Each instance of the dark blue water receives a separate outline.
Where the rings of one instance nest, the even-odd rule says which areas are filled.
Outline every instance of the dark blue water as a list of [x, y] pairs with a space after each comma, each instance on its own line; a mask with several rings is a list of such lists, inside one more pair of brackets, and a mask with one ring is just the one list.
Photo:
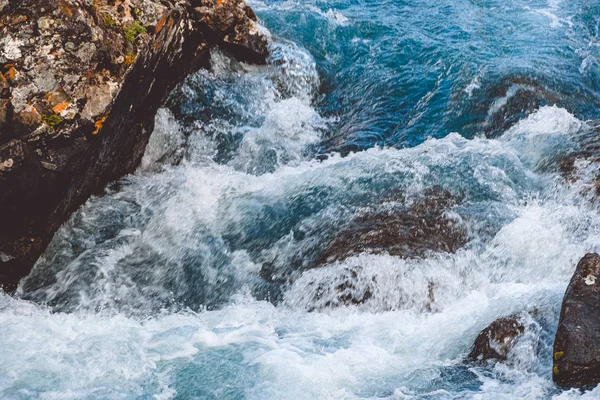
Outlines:
[[[267, 67], [244, 66], [215, 51], [211, 70], [190, 75], [155, 118], [157, 125], [139, 171], [108, 187], [105, 195], [92, 199], [63, 226], [14, 299], [0, 293], [0, 397], [10, 399], [377, 399], [596, 399], [600, 390], [560, 392], [551, 381], [551, 348], [562, 296], [579, 257], [600, 248], [600, 221], [595, 185], [598, 168], [593, 156], [600, 114], [600, 3], [589, 1], [254, 1], [250, 3], [272, 36], [271, 58]], [[516, 313], [526, 327], [506, 361], [477, 365], [464, 361], [477, 334], [493, 320]], [[365, 226], [387, 229], [383, 248], [368, 248], [369, 236], [351, 236]]]
[[[417, 145], [428, 137], [443, 137], [454, 130], [468, 137], [481, 134], [492, 135], [542, 105], [555, 104], [566, 108], [584, 120], [597, 118], [599, 106], [598, 25], [599, 4], [587, 1], [542, 1], [456, 1], [258, 2], [254, 5], [263, 21], [276, 35], [301, 44], [314, 56], [322, 79], [321, 92], [316, 104], [323, 115], [341, 117], [330, 135], [332, 149], [360, 150], [378, 145], [403, 147]], [[517, 97], [503, 109], [490, 111], [491, 105], [505, 96], [512, 87]]]

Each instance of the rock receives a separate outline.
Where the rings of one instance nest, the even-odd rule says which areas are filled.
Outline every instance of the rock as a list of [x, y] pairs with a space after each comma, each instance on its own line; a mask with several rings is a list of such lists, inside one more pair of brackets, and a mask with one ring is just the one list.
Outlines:
[[266, 63], [267, 42], [257, 27], [255, 16], [243, 0], [121, 0], [9, 0], [0, 12], [0, 22], [25, 15], [27, 19], [17, 24], [0, 24], [0, 166], [0, 249], [11, 261], [10, 268], [0, 261], [0, 283], [13, 290], [19, 279], [27, 274], [58, 228], [72, 212], [93, 194], [102, 192], [106, 184], [134, 171], [140, 162], [154, 125], [154, 116], [173, 88], [189, 74], [209, 65], [210, 50], [218, 46], [239, 60]]
[[[299, 246], [302, 250], [281, 258], [276, 257], [263, 261], [260, 276], [268, 286], [268, 291], [272, 293], [283, 287], [297, 283], [298, 278], [304, 279], [305, 292], [302, 300], [308, 310], [350, 305], [359, 305], [367, 303], [372, 299], [377, 278], [371, 269], [367, 271], [360, 265], [347, 266], [342, 269], [335, 268], [337, 275], [325, 276], [320, 272], [311, 275], [310, 270], [316, 271], [335, 266], [336, 262], [344, 262], [349, 258], [363, 253], [374, 254], [387, 254], [409, 259], [426, 257], [430, 252], [454, 252], [467, 243], [468, 239], [466, 229], [460, 220], [448, 213], [450, 208], [460, 203], [460, 199], [441, 187], [435, 186], [425, 190], [408, 206], [399, 191], [391, 191], [384, 196], [383, 203], [363, 211], [341, 228], [339, 232], [332, 235], [328, 243], [305, 247]], [[431, 310], [435, 303], [435, 284], [431, 281], [427, 287], [428, 297], [424, 305], [424, 310]], [[270, 295], [271, 298], [279, 299], [279, 295]], [[299, 237], [305, 233], [299, 232]]]
[[471, 93], [462, 90], [454, 96], [458, 107], [464, 107], [460, 113], [464, 115], [477, 116], [474, 121], [461, 128], [467, 132], [480, 135], [483, 131], [487, 137], [495, 138], [544, 105], [561, 104], [569, 99], [570, 95], [566, 93], [558, 93], [552, 89], [553, 85], [527, 76], [519, 75], [513, 75], [498, 77], [492, 76], [486, 78], [480, 83], [481, 88], [475, 90]]
[[[600, 174], [596, 173], [594, 177], [587, 174], [581, 174], [577, 167], [578, 164], [583, 165], [590, 164], [590, 169], [600, 170], [599, 166], [600, 162], [600, 120], [587, 121], [583, 130], [574, 137], [577, 146], [573, 151], [559, 157], [557, 161], [558, 166], [558, 170], [566, 181], [571, 182], [582, 181], [585, 194], [586, 188], [592, 189], [594, 196], [600, 196]], [[588, 181], [591, 177], [592, 181]]]
[[342, 306], [361, 305], [365, 303], [372, 298], [375, 289], [376, 277], [365, 275], [361, 267], [344, 267], [339, 273], [334, 280], [316, 281], [311, 282], [303, 289], [312, 294], [311, 299], [305, 306], [306, 310], [310, 312], [330, 308], [334, 308]]
[[458, 222], [445, 215], [446, 209], [458, 203], [458, 200], [447, 191], [437, 186], [425, 191], [422, 198], [416, 201], [409, 208], [393, 209], [383, 212], [379, 211], [369, 212], [355, 219], [348, 228], [335, 237], [317, 259], [317, 264], [325, 264], [335, 262], [363, 252], [376, 253], [385, 253], [406, 258], [423, 257], [428, 251], [441, 252], [454, 252], [465, 244], [467, 240], [466, 234]]
[[76, 54], [76, 55], [79, 59], [80, 60], [85, 63], [90, 63], [93, 59], [95, 56], [97, 52], [97, 48], [95, 44], [93, 43], [84, 43], [79, 49]]
[[525, 326], [520, 317], [516, 315], [507, 317], [499, 318], [488, 326], [478, 335], [468, 356], [467, 360], [474, 362], [484, 362], [488, 360], [492, 360], [505, 361], [519, 338], [525, 332]]
[[45, 30], [50, 29], [52, 21], [48, 18], [43, 18], [45, 17], [38, 19], [38, 28], [41, 30]]
[[600, 384], [600, 254], [588, 254], [579, 261], [574, 274], [569, 284], [564, 297], [554, 344], [554, 351], [553, 380], [559, 386], [565, 388], [576, 387], [583, 388], [592, 387]]

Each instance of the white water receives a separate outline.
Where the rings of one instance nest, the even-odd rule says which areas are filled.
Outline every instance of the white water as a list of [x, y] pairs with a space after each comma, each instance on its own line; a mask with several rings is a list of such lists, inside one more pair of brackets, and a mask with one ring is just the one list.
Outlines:
[[[166, 109], [157, 115], [157, 128], [139, 172], [101, 198], [93, 199], [59, 231], [51, 248], [19, 293], [49, 307], [0, 294], [0, 398], [81, 399], [157, 398], [332, 399], [384, 398], [395, 399], [591, 399], [600, 397], [600, 388], [585, 394], [557, 391], [551, 381], [551, 345], [562, 295], [576, 262], [584, 253], [600, 250], [600, 218], [592, 195], [592, 166], [579, 162], [579, 180], [569, 184], [551, 169], [557, 155], [573, 150], [587, 125], [562, 108], [544, 106], [497, 139], [464, 139], [458, 133], [408, 149], [373, 149], [345, 157], [333, 154], [325, 161], [314, 161], [311, 146], [318, 143], [327, 123], [310, 104], [317, 85], [311, 58], [297, 49], [282, 51], [288, 61], [306, 66], [285, 76], [295, 84], [283, 88], [277, 83], [286, 68], [245, 69], [215, 55], [215, 73], [202, 73], [196, 78], [216, 84], [215, 99], [235, 117], [201, 125], [187, 135]], [[310, 254], [328, 229], [336, 230], [368, 206], [385, 207], [384, 193], [399, 189], [409, 202], [431, 185], [440, 185], [464, 197], [463, 204], [448, 211], [468, 229], [470, 242], [455, 254], [431, 254], [425, 259], [406, 260], [383, 254], [363, 254], [318, 269], [304, 270]], [[517, 312], [529, 320], [527, 332], [507, 362], [481, 368], [461, 363], [478, 332], [495, 319]], [[266, 261], [292, 277], [277, 305], [263, 299], [259, 271]], [[356, 272], [354, 291], [370, 290], [373, 296], [361, 305], [334, 307], [338, 295], [333, 289], [351, 271]], [[233, 131], [243, 132], [243, 139], [227, 161], [215, 163], [218, 136]], [[317, 286], [329, 288], [316, 297]]]

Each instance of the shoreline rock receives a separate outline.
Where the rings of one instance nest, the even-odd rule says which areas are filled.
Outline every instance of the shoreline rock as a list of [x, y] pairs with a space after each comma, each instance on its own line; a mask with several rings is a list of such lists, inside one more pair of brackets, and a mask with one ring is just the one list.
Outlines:
[[94, 0], [9, 0], [0, 11], [0, 71], [0, 231], [0, 285], [8, 291], [14, 290], [22, 277], [26, 276], [61, 224], [93, 194], [101, 193], [106, 184], [134, 171], [139, 164], [153, 129], [155, 114], [173, 88], [189, 74], [209, 66], [210, 50], [217, 46], [241, 61], [261, 64], [267, 61], [267, 40], [257, 27], [255, 13], [241, 0]]
[[553, 354], [553, 380], [560, 388], [590, 388], [600, 384], [600, 254], [587, 254], [579, 262], [567, 289], [563, 300], [558, 327], [555, 338]]

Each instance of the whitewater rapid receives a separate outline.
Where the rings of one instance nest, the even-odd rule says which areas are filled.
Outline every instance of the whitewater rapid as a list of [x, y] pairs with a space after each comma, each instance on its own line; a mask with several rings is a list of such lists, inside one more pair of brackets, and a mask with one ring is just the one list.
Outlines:
[[[14, 399], [599, 399], [600, 387], [587, 392], [557, 390], [551, 380], [551, 348], [563, 294], [577, 261], [586, 253], [600, 250], [600, 219], [595, 184], [597, 165], [582, 157], [565, 173], [560, 163], [584, 149], [596, 128], [581, 109], [553, 104], [536, 104], [532, 112], [518, 112], [513, 123], [493, 125], [521, 93], [549, 93], [527, 82], [515, 81], [478, 111], [462, 104], [466, 96], [477, 103], [489, 76], [460, 69], [457, 87], [448, 97], [445, 79], [453, 73], [433, 57], [425, 63], [437, 76], [418, 98], [402, 130], [394, 110], [401, 114], [411, 95], [401, 96], [398, 71], [390, 71], [396, 82], [371, 78], [378, 71], [346, 66], [330, 71], [325, 66], [342, 64], [342, 54], [329, 47], [350, 46], [358, 55], [381, 61], [372, 41], [390, 42], [398, 22], [387, 16], [376, 31], [349, 5], [254, 2], [253, 7], [276, 32], [287, 32], [277, 21], [300, 12], [299, 25], [328, 30], [332, 43], [318, 36], [308, 49], [298, 42], [274, 36], [269, 66], [244, 66], [215, 51], [211, 70], [190, 75], [156, 117], [156, 128], [138, 172], [108, 187], [104, 196], [91, 198], [57, 233], [51, 245], [13, 297], [0, 292], [0, 398]], [[430, 252], [418, 259], [382, 254], [362, 253], [315, 268], [315, 261], [324, 244], [362, 215], [411, 206], [431, 187], [440, 187], [461, 200], [444, 211], [444, 216], [465, 231], [467, 243], [454, 253]], [[477, 334], [495, 319], [515, 313], [523, 317], [527, 329], [507, 361], [477, 366], [463, 362]], [[576, 29], [558, 0], [532, 7], [510, 1], [528, 26], [534, 25], [554, 41], [559, 33]], [[349, 294], [365, 300], [351, 306], [340, 301], [339, 288], [350, 280]], [[383, 2], [379, 8], [366, 5], [366, 20], [397, 4]], [[459, 124], [447, 114], [473, 114], [480, 119]], [[328, 106], [328, 96], [340, 96], [342, 106]], [[438, 113], [444, 95], [452, 112]], [[451, 30], [451, 45], [460, 47], [460, 37]], [[277, 279], [264, 279], [265, 266]], [[394, 89], [379, 97], [381, 85]], [[589, 60], [595, 52], [591, 49], [580, 56]], [[356, 28], [356, 38], [343, 35]], [[357, 108], [346, 113], [347, 101]], [[585, 74], [594, 74], [587, 60]], [[492, 17], [485, 12], [479, 25]]]

